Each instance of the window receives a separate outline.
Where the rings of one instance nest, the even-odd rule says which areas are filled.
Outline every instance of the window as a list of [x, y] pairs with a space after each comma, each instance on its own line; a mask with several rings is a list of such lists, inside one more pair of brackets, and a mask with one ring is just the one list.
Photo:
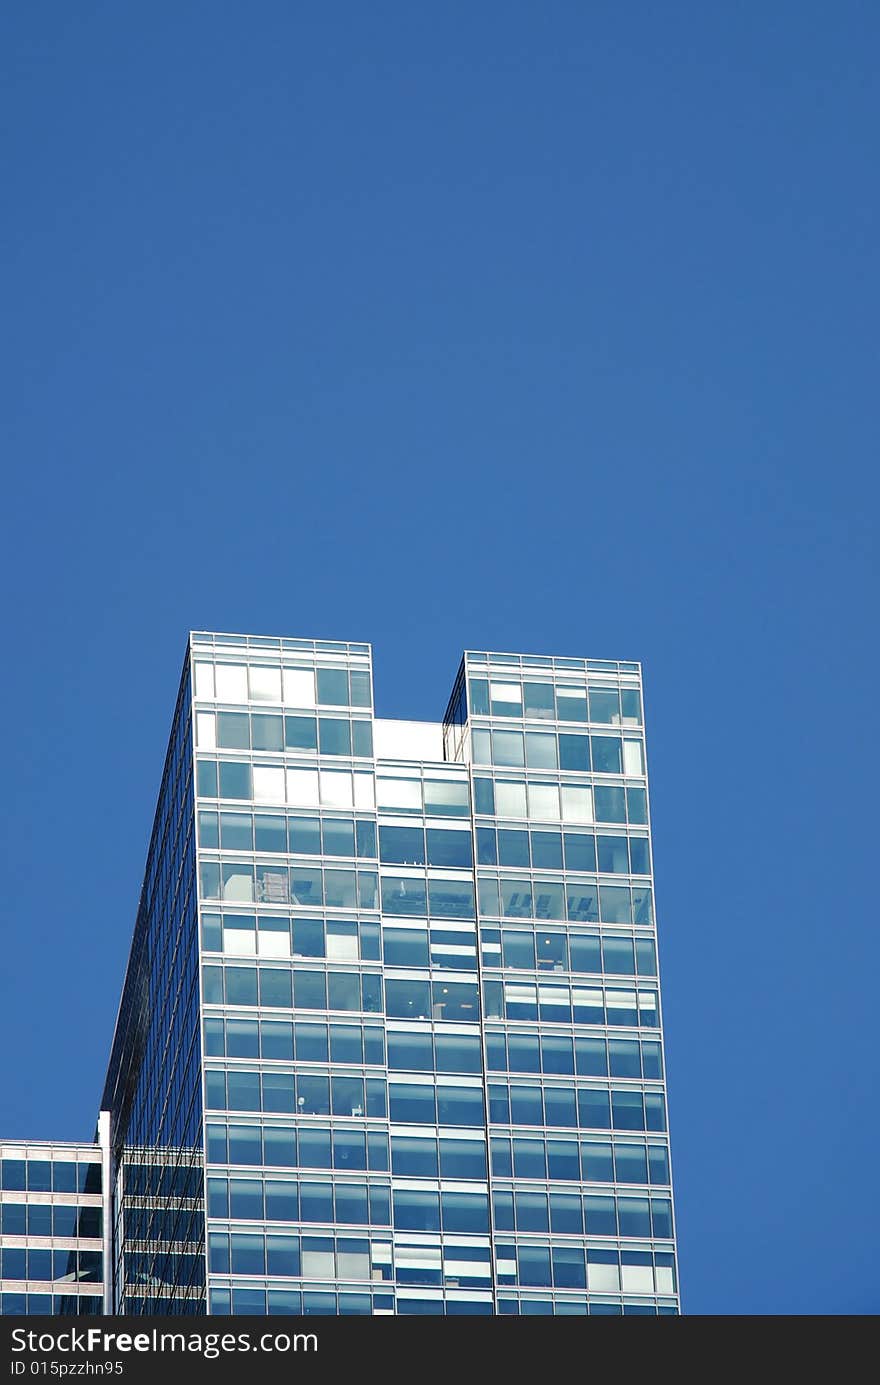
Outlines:
[[212, 749], [216, 747], [215, 717], [214, 713], [205, 713], [199, 712], [196, 716], [196, 738], [198, 747], [204, 749]]
[[467, 782], [457, 782], [426, 779], [424, 785], [424, 804], [426, 816], [449, 816], [460, 817], [469, 815], [470, 808]]
[[592, 796], [592, 791], [587, 787], [565, 785], [561, 786], [562, 818], [565, 821], [589, 823], [593, 821]]
[[433, 1071], [433, 1060], [431, 1035], [424, 1033], [398, 1032], [388, 1030], [388, 1065], [392, 1070]]
[[623, 764], [624, 772], [628, 775], [644, 775], [644, 761], [643, 750], [641, 740], [627, 740], [623, 741]]
[[390, 1017], [417, 1019], [428, 1019], [431, 1013], [430, 986], [429, 981], [401, 980], [387, 978], [385, 984], [386, 1014]]
[[366, 720], [354, 719], [351, 724], [352, 734], [352, 753], [359, 757], [369, 757], [373, 754], [372, 731], [371, 723]]
[[535, 947], [535, 938], [531, 930], [505, 929], [502, 932], [502, 957], [504, 966], [519, 969], [534, 970], [536, 966]]
[[598, 857], [598, 868], [601, 873], [628, 873], [629, 863], [628, 859], [627, 838], [623, 836], [611, 836], [600, 834], [597, 839]]
[[436, 1119], [435, 1098], [433, 1086], [410, 1083], [389, 1082], [389, 1108], [391, 1121], [403, 1124], [434, 1124]]
[[591, 737], [593, 765], [594, 773], [621, 773], [622, 768], [621, 749], [620, 737], [600, 736]]
[[[285, 819], [282, 815], [261, 814], [256, 814], [255, 825], [255, 842], [257, 851], [264, 852], [287, 853], [287, 827]], [[250, 849], [240, 847], [232, 849]]]
[[350, 695], [351, 705], [355, 707], [370, 707], [372, 704], [370, 684], [370, 675], [368, 670], [352, 669], [349, 674], [350, 680]]
[[469, 682], [469, 709], [470, 715], [483, 716], [489, 715], [489, 687], [487, 679], [471, 678]]
[[221, 702], [246, 703], [248, 698], [247, 670], [245, 666], [220, 663], [215, 666], [215, 683], [217, 700]]
[[253, 796], [255, 801], [273, 803], [285, 803], [285, 776], [283, 767], [271, 767], [254, 765], [253, 770]]
[[392, 1171], [395, 1175], [410, 1177], [437, 1177], [439, 1169], [438, 1162], [437, 1145], [434, 1137], [419, 1137], [396, 1135], [391, 1140]]
[[533, 864], [536, 869], [542, 869], [561, 870], [563, 865], [562, 850], [562, 839], [559, 832], [543, 831], [533, 831], [531, 835], [531, 848]]
[[588, 772], [590, 768], [589, 739], [586, 735], [579, 735], [571, 733], [560, 733], [559, 740], [559, 765], [562, 770], [584, 772]]
[[383, 874], [381, 878], [381, 890], [382, 910], [384, 914], [423, 916], [427, 915], [427, 887], [424, 877], [402, 877]]
[[345, 706], [349, 705], [349, 692], [348, 671], [344, 668], [319, 668], [317, 670], [317, 700], [319, 705], [336, 705]]
[[524, 687], [524, 711], [527, 718], [553, 719], [555, 714], [554, 693], [552, 684], [545, 683], [525, 682]]
[[454, 1192], [444, 1191], [441, 1196], [443, 1228], [445, 1232], [457, 1232], [471, 1234], [487, 1234], [489, 1229], [488, 1222], [488, 1198], [484, 1193]]
[[196, 661], [194, 665], [195, 673], [195, 695], [197, 699], [213, 700], [215, 696], [214, 669], [212, 664]]
[[429, 963], [428, 933], [426, 929], [396, 928], [387, 924], [383, 931], [383, 958], [387, 965], [401, 967], [427, 967]]
[[281, 668], [272, 666], [253, 665], [249, 668], [250, 700], [269, 702], [277, 704], [281, 704]]
[[492, 716], [522, 716], [523, 694], [521, 684], [511, 682], [491, 681], [489, 687]]
[[464, 982], [434, 982], [432, 986], [432, 1012], [434, 1020], [443, 1020], [464, 1023], [477, 1023], [479, 1019], [478, 991], [476, 983]]
[[[457, 1179], [478, 1179], [485, 1180], [487, 1176], [486, 1155], [486, 1147], [483, 1139], [468, 1139], [440, 1137], [440, 1173], [442, 1178]], [[446, 1222], [444, 1209], [444, 1229], [450, 1229]]]
[[249, 750], [250, 746], [250, 719], [246, 713], [218, 712], [217, 717], [217, 743], [221, 748]]
[[595, 872], [597, 864], [596, 857], [596, 844], [595, 837], [591, 834], [575, 832], [564, 832], [564, 838], [565, 860], [566, 868], [571, 871], [580, 871]]
[[500, 881], [502, 913], [506, 918], [532, 918], [532, 882], [528, 877], [518, 878], [506, 877]]
[[439, 1193], [424, 1190], [414, 1191], [395, 1189], [393, 1195], [394, 1227], [399, 1230], [440, 1231], [440, 1220]]
[[298, 669], [284, 667], [283, 672], [283, 700], [285, 705], [302, 708], [314, 707], [316, 703], [315, 690], [315, 673], [309, 669]]
[[350, 773], [344, 773], [321, 770], [319, 775], [320, 783], [320, 801], [322, 806], [328, 807], [353, 808], [352, 778]]
[[326, 927], [326, 952], [328, 958], [338, 960], [357, 960], [359, 956], [359, 947], [358, 930], [356, 922], [334, 921], [328, 921]]
[[322, 754], [343, 755], [351, 755], [351, 733], [350, 724], [348, 719], [321, 717], [318, 719], [319, 741], [319, 749]]
[[223, 799], [243, 799], [248, 800], [252, 798], [251, 783], [251, 768], [249, 764], [235, 761], [221, 761], [219, 763], [219, 797]]
[[492, 731], [492, 762], [497, 765], [504, 766], [524, 766], [524, 750], [523, 735], [520, 731]]
[[506, 867], [523, 867], [528, 870], [530, 863], [529, 840], [529, 833], [524, 829], [511, 829], [499, 828], [497, 836], [499, 864]]
[[556, 690], [558, 717], [560, 721], [580, 722], [585, 723], [587, 719], [587, 698], [585, 689], [566, 686], [559, 686]]
[[495, 811], [499, 817], [527, 817], [525, 784], [521, 782], [498, 781], [495, 785], [494, 795], [495, 801]]
[[286, 750], [304, 750], [315, 751], [317, 747], [317, 722], [315, 716], [302, 716], [286, 715], [284, 719], [284, 738]]
[[479, 1127], [484, 1124], [483, 1093], [482, 1086], [472, 1087], [459, 1087], [437, 1084], [437, 1123], [442, 1126], [464, 1126]]
[[378, 777], [376, 783], [376, 799], [380, 809], [393, 809], [397, 811], [413, 811], [420, 812], [422, 808], [422, 791], [420, 781], [412, 779], [397, 779]]
[[619, 691], [615, 688], [606, 688], [590, 687], [589, 694], [590, 720], [595, 723], [612, 724], [619, 724], [620, 716]]
[[473, 885], [471, 881], [463, 881], [433, 878], [429, 877], [428, 883], [429, 901], [429, 912], [433, 917], [444, 918], [460, 918], [473, 919], [475, 915], [475, 905]]
[[557, 769], [557, 744], [555, 735], [529, 731], [525, 733], [526, 762], [531, 769]]
[[380, 860], [384, 862], [411, 865], [425, 863], [425, 844], [424, 829], [420, 826], [404, 827], [379, 825], [379, 840]]
[[528, 790], [530, 817], [540, 821], [560, 821], [560, 807], [559, 788], [554, 784], [543, 784], [529, 783]]
[[[478, 777], [474, 779], [475, 814], [493, 815], [495, 811], [495, 798], [493, 780]], [[200, 777], [199, 786], [199, 795], [213, 796], [208, 789], [202, 789]], [[525, 794], [523, 785], [523, 802]], [[202, 761], [199, 766], [201, 771]]]
[[286, 774], [287, 802], [294, 806], [310, 807], [317, 806], [319, 801], [318, 792], [318, 775], [316, 771], [298, 770], [287, 769]]
[[430, 865], [444, 867], [455, 867], [469, 870], [472, 865], [472, 856], [471, 835], [469, 831], [428, 827], [426, 832], [427, 842], [427, 858]]

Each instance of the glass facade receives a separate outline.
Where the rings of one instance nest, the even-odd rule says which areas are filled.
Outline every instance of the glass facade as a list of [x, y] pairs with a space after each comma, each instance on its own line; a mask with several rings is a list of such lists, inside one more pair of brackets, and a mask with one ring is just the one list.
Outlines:
[[[443, 721], [413, 724], [374, 717], [370, 645], [199, 633], [190, 636], [103, 1100], [108, 1165], [105, 1251], [113, 1310], [120, 1313], [454, 1315], [678, 1313], [640, 665], [480, 652], [465, 653]], [[15, 1275], [9, 1293], [33, 1295], [33, 1277]]]
[[202, 1092], [190, 665], [187, 654], [171, 732], [102, 1105], [109, 1114], [109, 1139], [113, 1163], [113, 1310], [122, 1314], [184, 1314], [205, 1312], [203, 1142]]
[[640, 668], [634, 664], [473, 653], [466, 655], [445, 724], [447, 752], [467, 760], [471, 771], [497, 1313], [675, 1313], [678, 1307], [655, 930]]
[[101, 1314], [104, 1310], [104, 1240], [105, 1228], [101, 1148], [96, 1145], [32, 1143], [0, 1143], [0, 1315]]
[[382, 722], [373, 718], [370, 646], [196, 637], [193, 646], [204, 1072], [209, 1308], [215, 1313], [509, 1314], [676, 1313], [678, 1306], [658, 984], [640, 666], [467, 653], [443, 725]]

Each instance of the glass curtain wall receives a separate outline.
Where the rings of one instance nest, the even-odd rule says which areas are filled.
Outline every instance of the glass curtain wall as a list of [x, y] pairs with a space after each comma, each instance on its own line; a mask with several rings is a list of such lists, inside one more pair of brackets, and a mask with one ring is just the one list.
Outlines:
[[124, 1314], [196, 1314], [205, 1312], [203, 1140], [201, 1054], [190, 665], [187, 654], [161, 785], [130, 956], [102, 1104], [110, 1114], [110, 1137], [114, 1171], [113, 1288], [115, 1311]]
[[500, 1314], [676, 1313], [678, 1306], [663, 1062], [640, 667], [624, 663], [472, 653], [464, 659], [445, 721], [446, 751], [468, 761], [472, 779], [485, 1068], [486, 1072], [496, 1310]]
[[100, 1147], [61, 1143], [0, 1143], [0, 1315], [91, 1315], [103, 1313], [104, 1271], [103, 1255], [104, 1201], [102, 1194], [102, 1156]]

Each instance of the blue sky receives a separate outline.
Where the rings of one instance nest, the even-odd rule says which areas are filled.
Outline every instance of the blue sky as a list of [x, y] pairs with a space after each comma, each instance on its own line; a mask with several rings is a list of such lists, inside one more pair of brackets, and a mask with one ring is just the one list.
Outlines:
[[878, 1200], [870, 1193], [878, 1140], [876, 844], [878, 210], [876, 57], [880, 15], [869, 3], [644, 4], [257, 5], [161, 2], [145, 9], [55, 2], [0, 13], [3, 545], [5, 647], [0, 1134], [41, 1138], [90, 1136], [112, 1032], [185, 637], [192, 627], [373, 641], [379, 715], [433, 719], [442, 713], [463, 647], [643, 660], [644, 664], [682, 1288], [687, 1312], [877, 1312]]

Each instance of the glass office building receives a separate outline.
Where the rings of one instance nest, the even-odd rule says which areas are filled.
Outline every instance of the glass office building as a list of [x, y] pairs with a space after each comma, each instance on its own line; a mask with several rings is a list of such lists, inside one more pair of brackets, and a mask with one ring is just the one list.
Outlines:
[[98, 1143], [82, 1145], [58, 1142], [0, 1142], [0, 1315], [100, 1314], [105, 1311], [103, 1166], [104, 1152]]
[[204, 1159], [201, 1026], [190, 656], [187, 651], [172, 724], [130, 954], [103, 1097], [112, 1163], [112, 1287], [114, 1311], [126, 1315], [196, 1313], [205, 1312]]
[[375, 718], [370, 645], [196, 633], [189, 640], [105, 1091], [108, 1295], [119, 1313], [350, 1314], [661, 1314], [678, 1312], [640, 669], [638, 664], [472, 652], [464, 656], [444, 718], [431, 724]]

